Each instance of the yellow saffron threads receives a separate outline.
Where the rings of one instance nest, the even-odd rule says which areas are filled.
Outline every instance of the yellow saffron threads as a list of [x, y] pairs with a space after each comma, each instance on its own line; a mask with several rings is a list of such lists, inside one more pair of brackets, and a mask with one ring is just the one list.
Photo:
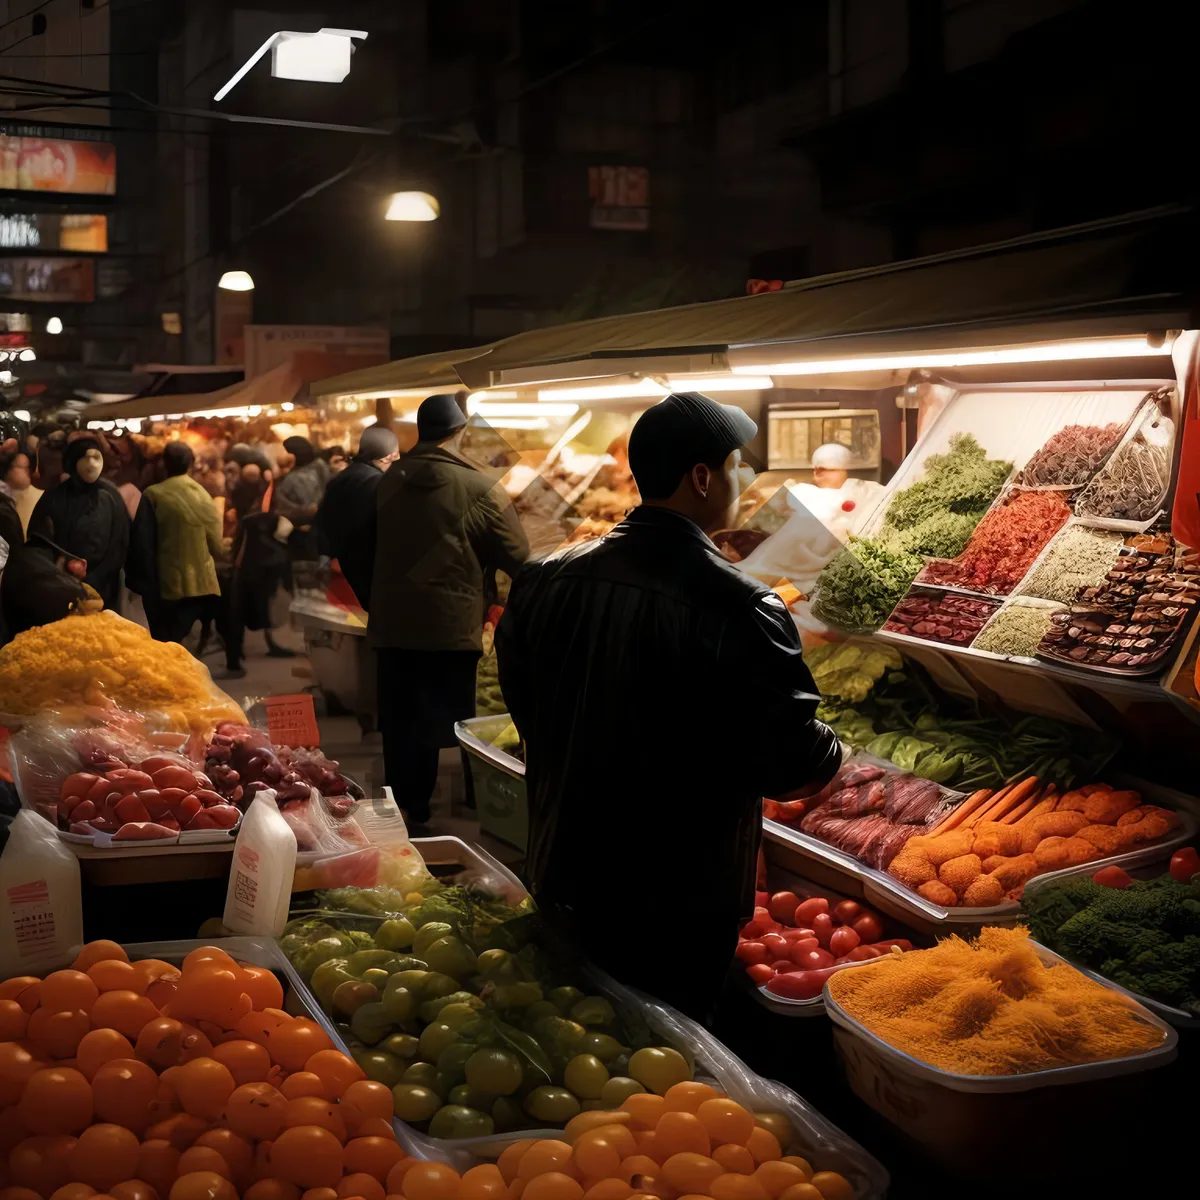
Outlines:
[[1164, 1034], [1130, 1007], [1129, 1001], [1065, 964], [1043, 965], [1029, 941], [1028, 930], [986, 927], [973, 942], [950, 936], [933, 948], [894, 955], [876, 965], [834, 974], [827, 985], [833, 998], [865, 1028], [895, 1048], [945, 1072], [963, 1075], [1016, 1075], [1144, 1053], [1161, 1044]]
[[21, 633], [0, 650], [0, 711], [26, 716], [45, 711], [65, 712], [114, 704], [131, 711], [162, 714], [168, 727], [178, 730], [208, 732], [219, 720], [245, 721], [241, 708], [214, 686], [206, 670], [179, 644], [154, 641], [146, 629], [113, 613], [105, 612], [70, 617]]

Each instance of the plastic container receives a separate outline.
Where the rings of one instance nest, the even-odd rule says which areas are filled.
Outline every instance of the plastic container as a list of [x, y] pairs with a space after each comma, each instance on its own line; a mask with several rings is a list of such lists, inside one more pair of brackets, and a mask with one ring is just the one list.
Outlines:
[[[1135, 991], [1129, 991], [1130, 995], [1150, 1011], [1177, 1028], [1200, 1028], [1200, 1016], [1172, 1006]], [[1140, 880], [1154, 878], [1167, 872], [1172, 852], [1155, 847], [1146, 851], [1142, 863], [1122, 863], [1127, 873]], [[1086, 864], [1079, 867], [1058, 872], [1053, 876], [1038, 876], [1025, 885], [1025, 895], [1031, 894], [1048, 885], [1070, 878], [1093, 875], [1098, 869], [1094, 864]], [[1072, 965], [1084, 974], [1108, 986], [1120, 987], [1097, 971], [1068, 958]]]
[[524, 762], [492, 744], [497, 736], [513, 722], [507, 714], [472, 718], [455, 724], [455, 734], [459, 742], [481, 829], [491, 835], [522, 850], [526, 849], [528, 838], [528, 806]]
[[[1064, 1114], [1069, 1112], [1070, 1129], [1100, 1131], [1138, 1122], [1138, 1089], [1128, 1077], [1169, 1064], [1177, 1055], [1178, 1033], [1128, 993], [1105, 980], [1099, 983], [1124, 997], [1144, 1021], [1162, 1032], [1162, 1044], [1146, 1053], [1093, 1063], [1010, 1076], [967, 1076], [945, 1072], [899, 1050], [866, 1029], [824, 990], [825, 1006], [834, 1025], [835, 1045], [852, 1090], [864, 1101], [947, 1166], [977, 1171], [981, 1163], [1001, 1164], [1018, 1152], [1013, 1137], [1020, 1133], [1020, 1158], [1035, 1157], [1041, 1151], [1062, 1157]], [[1034, 942], [1034, 948], [1043, 962], [1066, 962], [1059, 956]]]
[[226, 927], [237, 933], [279, 937], [286, 926], [296, 859], [296, 835], [278, 809], [274, 791], [268, 789], [257, 792], [243, 821], [234, 850], [223, 920]]
[[40, 973], [69, 965], [84, 940], [79, 862], [69, 848], [60, 843], [54, 825], [35, 812], [23, 808], [13, 819], [0, 859], [0, 979]]

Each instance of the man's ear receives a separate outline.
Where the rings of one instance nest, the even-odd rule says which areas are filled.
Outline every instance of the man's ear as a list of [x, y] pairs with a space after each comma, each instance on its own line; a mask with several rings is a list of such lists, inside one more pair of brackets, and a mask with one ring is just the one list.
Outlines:
[[692, 468], [692, 478], [693, 484], [702, 499], [707, 497], [711, 484], [711, 469], [705, 464], [701, 463]]

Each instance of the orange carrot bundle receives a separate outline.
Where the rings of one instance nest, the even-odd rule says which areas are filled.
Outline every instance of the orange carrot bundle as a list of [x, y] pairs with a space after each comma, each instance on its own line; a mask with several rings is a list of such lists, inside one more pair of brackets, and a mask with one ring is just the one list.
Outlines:
[[962, 824], [965, 818], [987, 801], [994, 793], [989, 789], [983, 789], [973, 793], [951, 811], [930, 831], [930, 835], [946, 832], [955, 828]]
[[984, 816], [980, 814], [976, 816], [975, 821], [984, 819], [998, 822], [1003, 816], [1040, 790], [1040, 782], [1037, 777], [1031, 776], [1008, 788], [989, 805]]
[[1035, 792], [1001, 818], [1002, 823], [1014, 825], [1047, 798], [1052, 799], [1057, 795], [1057, 788], [1052, 783], [1042, 792]]

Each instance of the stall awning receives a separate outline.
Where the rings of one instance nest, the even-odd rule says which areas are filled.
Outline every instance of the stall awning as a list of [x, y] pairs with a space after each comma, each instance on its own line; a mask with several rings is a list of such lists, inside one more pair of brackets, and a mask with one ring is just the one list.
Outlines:
[[[613, 360], [614, 374], [628, 369], [619, 361], [649, 354], [662, 358], [692, 356], [718, 368], [730, 347], [811, 342], [824, 353], [834, 350], [869, 352], [868, 338], [904, 333], [911, 348], [961, 344], [967, 336], [979, 343], [1047, 337], [1134, 332], [1191, 325], [1196, 281], [1196, 214], [1192, 209], [1171, 206], [946, 254], [800, 281], [777, 292], [553, 326], [518, 334], [456, 361], [458, 379], [471, 388], [537, 381], [527, 368], [590, 359]], [[405, 377], [414, 359], [390, 364], [397, 377]]]
[[313, 396], [357, 395], [371, 398], [407, 392], [431, 392], [440, 388], [456, 390], [463, 385], [455, 369], [456, 364], [486, 353], [491, 347], [485, 345], [457, 351], [442, 351], [359, 369], [314, 382], [309, 389]]

